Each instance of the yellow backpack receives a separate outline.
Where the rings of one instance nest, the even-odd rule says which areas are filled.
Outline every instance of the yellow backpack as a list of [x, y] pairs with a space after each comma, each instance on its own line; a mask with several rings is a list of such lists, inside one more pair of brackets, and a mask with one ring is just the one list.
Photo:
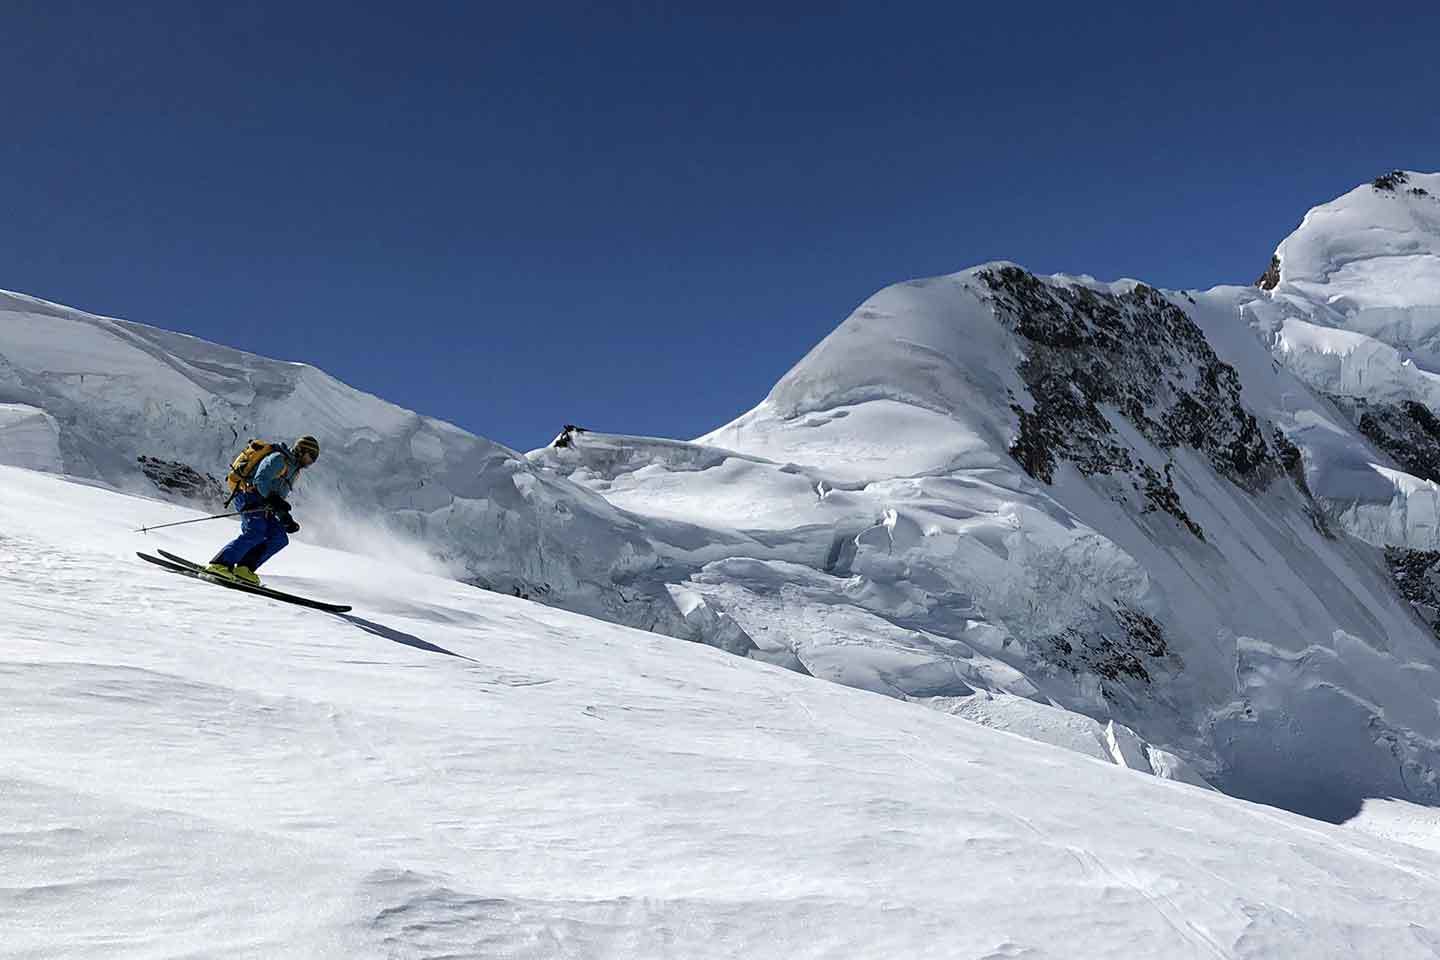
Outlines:
[[[233, 460], [226, 481], [231, 491], [230, 497], [226, 502], [227, 506], [238, 492], [253, 492], [254, 487], [250, 479], [259, 464], [271, 453], [279, 449], [278, 445], [270, 442], [252, 438]], [[288, 472], [288, 464], [286, 470], [281, 472]]]

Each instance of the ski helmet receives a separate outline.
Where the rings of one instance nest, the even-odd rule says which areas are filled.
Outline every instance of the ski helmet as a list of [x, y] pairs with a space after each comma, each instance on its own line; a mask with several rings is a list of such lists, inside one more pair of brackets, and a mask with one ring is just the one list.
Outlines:
[[308, 435], [297, 438], [292, 447], [292, 452], [298, 457], [307, 455], [312, 462], [318, 459], [320, 452], [319, 444], [315, 437]]

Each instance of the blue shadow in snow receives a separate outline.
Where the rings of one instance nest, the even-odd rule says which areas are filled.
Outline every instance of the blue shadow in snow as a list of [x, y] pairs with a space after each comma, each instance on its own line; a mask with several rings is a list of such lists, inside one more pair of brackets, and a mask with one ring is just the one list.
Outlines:
[[428, 642], [415, 636], [348, 613], [341, 613], [335, 615], [356, 626], [363, 631], [410, 647], [463, 659], [473, 663], [478, 662], [469, 657]]

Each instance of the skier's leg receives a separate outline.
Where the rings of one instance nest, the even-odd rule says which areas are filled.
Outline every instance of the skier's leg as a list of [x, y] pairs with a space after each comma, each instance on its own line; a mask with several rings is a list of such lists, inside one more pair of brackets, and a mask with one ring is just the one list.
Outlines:
[[267, 548], [266, 541], [262, 541], [249, 549], [243, 557], [236, 564], [237, 567], [244, 567], [253, 571], [258, 564], [262, 562]]
[[250, 497], [237, 498], [236, 506], [242, 513], [240, 534], [218, 552], [210, 562], [232, 567], [239, 563], [251, 549], [265, 542], [269, 535], [269, 516], [264, 513], [243, 513], [259, 504], [250, 502]]
[[247, 564], [252, 571], [257, 569], [287, 545], [289, 539], [284, 529], [277, 520], [270, 518], [271, 527], [266, 538], [247, 559], [253, 559], [253, 564]]

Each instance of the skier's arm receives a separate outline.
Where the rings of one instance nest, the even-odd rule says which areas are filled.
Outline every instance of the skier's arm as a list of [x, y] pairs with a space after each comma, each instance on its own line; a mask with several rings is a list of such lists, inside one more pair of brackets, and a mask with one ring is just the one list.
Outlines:
[[251, 479], [257, 493], [264, 499], [274, 495], [282, 497], [289, 491], [288, 477], [280, 476], [286, 465], [285, 456], [278, 451], [270, 454], [264, 458], [255, 470]]

